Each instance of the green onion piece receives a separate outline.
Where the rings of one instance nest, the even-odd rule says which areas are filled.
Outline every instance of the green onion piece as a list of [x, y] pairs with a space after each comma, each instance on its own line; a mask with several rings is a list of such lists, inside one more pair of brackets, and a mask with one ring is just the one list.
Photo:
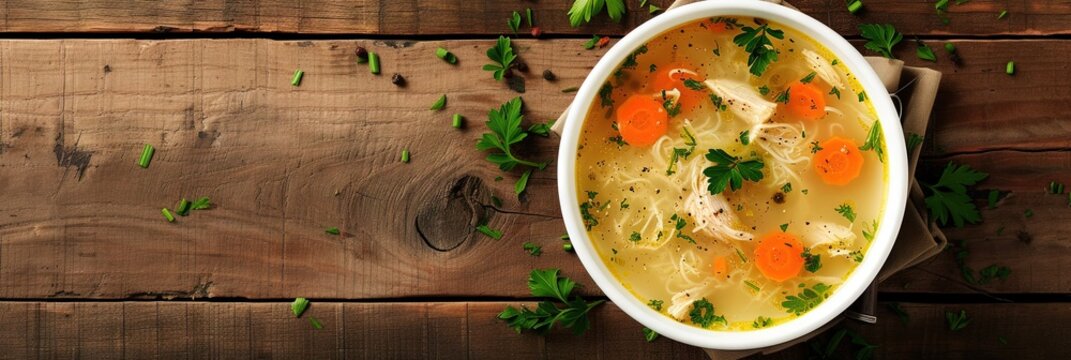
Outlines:
[[340, 230], [336, 227], [330, 227], [332, 228], [327, 228], [325, 231], [326, 234], [335, 235], [339, 235], [341, 234]]
[[168, 222], [174, 222], [175, 218], [169, 209], [165, 208], [162, 208], [161, 212]]
[[310, 316], [309, 319], [310, 324], [314, 327], [313, 328], [318, 330], [323, 328], [322, 324], [317, 318]]
[[193, 210], [202, 210], [209, 209], [211, 206], [210, 199], [207, 197], [202, 197], [192, 203], [191, 208]]
[[945, 43], [944, 46], [946, 51], [950, 53], [954, 53], [956, 50], [956, 48], [954, 44], [950, 43]]
[[445, 93], [436, 100], [430, 108], [430, 110], [435, 111], [442, 110], [445, 106], [447, 101], [447, 97]]
[[573, 246], [572, 244], [567, 242], [563, 244], [563, 250], [567, 252], [573, 252], [574, 250]]
[[292, 86], [299, 86], [302, 80], [303, 76], [303, 71], [299, 69], [294, 72], [291, 83]]
[[460, 129], [462, 127], [463, 117], [459, 114], [454, 113], [452, 119], [452, 127]]
[[503, 237], [503, 233], [501, 231], [497, 230], [491, 228], [486, 225], [477, 225], [476, 230], [487, 236], [497, 240], [501, 239]]
[[1008, 15], [1008, 11], [1006, 10], [1002, 10], [998, 15], [997, 19], [1003, 19]]
[[143, 154], [142, 152], [140, 159], [139, 157], [138, 165], [143, 168], [148, 168], [155, 151], [154, 147], [150, 144], [146, 144], [143, 149]]
[[526, 18], [528, 27], [532, 27], [533, 25], [533, 12], [531, 8], [527, 8], [526, 11]]
[[436, 56], [441, 59], [451, 64], [456, 64], [457, 60], [456, 56], [446, 49], [441, 47], [436, 49]]
[[368, 55], [369, 68], [371, 73], [376, 75], [380, 74], [380, 66], [379, 57], [377, 53], [373, 52], [369, 52]]
[[191, 204], [187, 199], [183, 198], [182, 198], [176, 208], [176, 213], [182, 216], [187, 216], [189, 212]]
[[862, 7], [862, 1], [855, 1], [848, 5], [848, 9], [851, 14], [856, 14]]
[[401, 155], [401, 162], [405, 163], [409, 163], [410, 159], [410, 153], [408, 149], [403, 149]]
[[1013, 61], [1009, 61], [1006, 66], [1006, 74], [1009, 75], [1014, 75], [1015, 73], [1015, 62]]

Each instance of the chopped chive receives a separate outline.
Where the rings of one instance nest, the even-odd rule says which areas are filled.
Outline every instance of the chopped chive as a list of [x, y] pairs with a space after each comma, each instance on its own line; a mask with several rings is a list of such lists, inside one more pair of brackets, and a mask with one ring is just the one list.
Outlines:
[[302, 70], [299, 69], [294, 72], [291, 83], [292, 86], [299, 86], [301, 83], [304, 74]]
[[183, 198], [182, 198], [179, 203], [176, 207], [176, 213], [179, 215], [183, 216], [187, 216], [189, 212], [191, 204], [187, 199]]
[[1009, 75], [1014, 75], [1015, 73], [1015, 62], [1013, 61], [1009, 61], [1006, 65], [1006, 74]]
[[446, 49], [441, 47], [436, 49], [436, 56], [441, 59], [451, 64], [456, 64], [457, 60], [456, 56]]
[[490, 228], [486, 225], [477, 225], [476, 230], [483, 234], [496, 240], [502, 239], [503, 235], [501, 231]]
[[531, 8], [527, 8], [526, 11], [526, 17], [527, 25], [530, 27], [534, 26], [533, 25], [533, 12]]
[[430, 108], [430, 110], [435, 111], [443, 109], [445, 106], [447, 101], [447, 97], [445, 93], [436, 100]]
[[854, 1], [848, 5], [848, 9], [851, 14], [856, 14], [862, 7], [863, 6], [862, 1]]
[[747, 261], [747, 259], [743, 252], [738, 248], [735, 248], [736, 252], [742, 261], [746, 263]]
[[745, 280], [744, 283], [755, 291], [757, 292], [760, 291], [760, 288], [752, 282]]
[[572, 93], [578, 91], [579, 88], [577, 87], [571, 87], [560, 90], [563, 93]]
[[377, 75], [380, 74], [380, 66], [379, 57], [377, 53], [373, 52], [368, 52], [368, 60], [370, 72]]
[[148, 168], [155, 151], [154, 147], [150, 144], [146, 144], [143, 149], [143, 154], [142, 152], [140, 159], [139, 157], [138, 165], [143, 168]]
[[310, 324], [316, 329], [318, 330], [323, 328], [323, 326], [319, 320], [314, 317], [310, 316], [309, 319]]
[[454, 113], [452, 119], [452, 127], [460, 129], [462, 127], [463, 117], [459, 114]]
[[338, 227], [332, 227], [331, 228], [327, 228], [325, 231], [326, 234], [335, 235], [340, 235], [341, 233]]
[[168, 222], [174, 222], [175, 218], [169, 209], [165, 208], [162, 208], [161, 212], [163, 216], [167, 219]]
[[572, 244], [567, 242], [563, 244], [563, 250], [567, 252], [573, 252], [574, 250], [573, 246]]
[[401, 162], [405, 163], [409, 163], [410, 159], [410, 153], [408, 149], [403, 149], [401, 153]]
[[1008, 15], [1008, 11], [1007, 10], [1003, 10], [998, 14], [997, 19], [1003, 19]]

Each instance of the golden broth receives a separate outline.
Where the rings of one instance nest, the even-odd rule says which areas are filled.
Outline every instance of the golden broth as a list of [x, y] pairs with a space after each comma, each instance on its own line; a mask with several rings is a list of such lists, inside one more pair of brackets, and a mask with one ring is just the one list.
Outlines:
[[[631, 56], [607, 82], [584, 122], [577, 155], [578, 203], [595, 248], [614, 274], [637, 298], [666, 315], [692, 325], [692, 313], [704, 314], [700, 298], [713, 305], [713, 313], [724, 318], [705, 327], [717, 330], [746, 330], [776, 325], [809, 310], [837, 288], [864, 257], [885, 200], [887, 169], [877, 152], [885, 149], [879, 132], [876, 149], [860, 150], [864, 161], [858, 177], [843, 186], [826, 184], [814, 168], [814, 148], [834, 136], [850, 139], [862, 147], [877, 117], [856, 79], [826, 49], [793, 29], [771, 22], [768, 27], [785, 31], [783, 39], [770, 38], [779, 55], [759, 77], [749, 73], [748, 52], [732, 40], [746, 27], [758, 28], [754, 18], [718, 18], [686, 25], [656, 36]], [[682, 102], [695, 101], [695, 91], [702, 94], [697, 105], [681, 108], [678, 114], [669, 117], [668, 131], [650, 146], [631, 146], [622, 138], [615, 123], [617, 107], [633, 95], [650, 96], [669, 109]], [[794, 234], [821, 265], [816, 270], [812, 263], [787, 281], [770, 281], [756, 265], [755, 247], [764, 236], [780, 232]], [[733, 106], [745, 106], [743, 101], [725, 96], [720, 101], [726, 108], [716, 107], [712, 85], [691, 89], [657, 87], [669, 67], [688, 71], [669, 71], [702, 82], [710, 79], [716, 84], [741, 83], [768, 102], [777, 104], [771, 119], [752, 120], [753, 113], [733, 111]], [[743, 160], [757, 159], [763, 162], [762, 181], [743, 181], [743, 187], [712, 196], [703, 170], [716, 164], [705, 157], [710, 149], [720, 149]], [[820, 88], [826, 104], [824, 115], [816, 121], [802, 118], [774, 100], [791, 84], [804, 81]], [[800, 296], [801, 300], [787, 303], [791, 296]], [[809, 299], [805, 291], [809, 289], [816, 298]], [[847, 216], [846, 205], [854, 214]]]

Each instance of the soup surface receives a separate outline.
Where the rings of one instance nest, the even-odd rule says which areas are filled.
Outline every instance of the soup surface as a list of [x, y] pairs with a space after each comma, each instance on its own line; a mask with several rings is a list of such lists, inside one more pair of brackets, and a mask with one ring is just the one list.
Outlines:
[[887, 182], [883, 136], [868, 98], [849, 70], [818, 43], [783, 25], [746, 17], [723, 17], [691, 23], [659, 35], [632, 53], [606, 82], [586, 118], [577, 152], [578, 205], [589, 235], [604, 262], [634, 295], [657, 311], [679, 321], [712, 330], [748, 330], [778, 325], [813, 309], [837, 289], [864, 257], [877, 229]]

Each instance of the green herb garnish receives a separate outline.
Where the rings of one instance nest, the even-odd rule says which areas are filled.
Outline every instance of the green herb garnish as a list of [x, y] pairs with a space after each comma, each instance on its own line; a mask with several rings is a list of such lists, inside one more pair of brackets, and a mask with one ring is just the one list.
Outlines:
[[949, 330], [954, 331], [958, 331], [966, 327], [970, 323], [971, 319], [969, 319], [964, 309], [958, 313], [952, 312], [946, 312], [946, 318]]
[[499, 230], [493, 229], [489, 227], [485, 224], [480, 225], [476, 226], [476, 230], [487, 236], [497, 240], [501, 239], [503, 236], [503, 232]]
[[430, 108], [430, 110], [435, 111], [441, 110], [445, 107], [447, 100], [447, 95], [443, 94], [436, 100]]
[[739, 135], [739, 141], [740, 141], [742, 145], [749, 145], [750, 141], [749, 132], [749, 130], [743, 130]]
[[629, 240], [634, 242], [638, 242], [642, 240], [641, 234], [640, 234], [637, 232], [633, 231], [629, 238]]
[[650, 299], [647, 305], [656, 311], [661, 311], [664, 303], [662, 300]]
[[191, 205], [191, 210], [202, 210], [209, 209], [211, 206], [210, 199], [207, 197], [201, 197], [193, 202]]
[[714, 307], [706, 298], [702, 298], [693, 302], [692, 309], [689, 313], [690, 320], [694, 324], [702, 327], [707, 328], [716, 323], [727, 325], [727, 322], [724, 316], [716, 315]]
[[378, 54], [374, 52], [368, 52], [368, 59], [369, 69], [371, 73], [376, 75], [380, 74], [380, 62]]
[[936, 56], [931, 48], [920, 41], [917, 42], [916, 53], [917, 57], [923, 60], [931, 61], [932, 62], [936, 62]]
[[476, 148], [481, 151], [496, 150], [501, 152], [494, 152], [487, 156], [487, 160], [499, 166], [501, 170], [508, 171], [519, 165], [542, 169], [548, 164], [538, 163], [517, 158], [512, 154], [511, 147], [527, 137], [527, 133], [520, 126], [523, 119], [521, 112], [523, 103], [520, 97], [516, 97], [501, 105], [499, 109], [490, 110], [486, 124], [491, 132], [485, 133], [477, 143]]
[[908, 152], [913, 152], [915, 148], [922, 144], [924, 140], [924, 137], [914, 133], [908, 133], [908, 136], [906, 142]]
[[436, 56], [441, 59], [451, 64], [457, 64], [457, 57], [452, 53], [444, 48], [440, 47], [436, 49]]
[[577, 335], [583, 334], [590, 326], [587, 315], [592, 309], [604, 302], [604, 300], [589, 302], [578, 296], [568, 299], [576, 284], [568, 278], [559, 276], [559, 269], [547, 269], [543, 270], [535, 269], [529, 275], [528, 285], [532, 295], [539, 297], [549, 297], [561, 302], [565, 307], [560, 307], [551, 300], [541, 301], [533, 311], [522, 305], [519, 309], [509, 306], [496, 317], [506, 322], [508, 326], [519, 333], [526, 330], [545, 334], [557, 323], [566, 328], [570, 328]]
[[340, 235], [341, 233], [341, 231], [336, 227], [332, 227], [325, 229], [325, 231], [326, 234], [335, 235]]
[[138, 165], [143, 168], [148, 168], [155, 151], [154, 147], [150, 144], [146, 144], [143, 148], [143, 152], [139, 158]]
[[302, 80], [304, 72], [299, 69], [294, 72], [291, 83], [292, 86], [299, 86]]
[[646, 327], [645, 326], [642, 330], [644, 337], [647, 342], [651, 342], [658, 338], [659, 334], [653, 330], [650, 329]]
[[176, 207], [176, 213], [181, 216], [187, 216], [190, 210], [191, 204], [187, 199], [183, 198], [182, 198]]
[[753, 328], [763, 328], [768, 326], [772, 324], [772, 319], [767, 317], [761, 316], [760, 316], [756, 318], [756, 319], [752, 324]]
[[680, 216], [676, 214], [673, 214], [670, 219], [670, 220], [674, 222], [675, 232], [675, 237], [678, 238], [683, 239], [695, 245], [696, 241], [691, 237], [683, 233], [683, 229], [687, 226], [687, 222], [684, 217]]
[[732, 156], [723, 150], [719, 149], [710, 149], [708, 153], [705, 157], [716, 165], [705, 168], [703, 174], [708, 177], [708, 189], [712, 195], [716, 195], [721, 194], [728, 186], [733, 191], [739, 190], [743, 184], [743, 180], [747, 180], [755, 182], [761, 181], [763, 177], [762, 169], [763, 165], [762, 161], [758, 159], [743, 161], [738, 157]]
[[291, 304], [291, 310], [295, 317], [299, 317], [305, 312], [308, 307], [310, 303], [306, 298], [296, 298]]
[[801, 255], [805, 262], [805, 269], [809, 272], [814, 273], [821, 269], [822, 265], [821, 260], [821, 256], [817, 254], [813, 254], [810, 252], [810, 248], [805, 247], [803, 252]]
[[530, 256], [537, 257], [542, 254], [541, 246], [535, 244], [531, 242], [525, 242], [522, 246], [525, 252], [527, 252]]
[[573, 4], [568, 12], [571, 27], [578, 27], [583, 23], [590, 22], [591, 18], [603, 11], [604, 7], [607, 11], [608, 16], [615, 22], [619, 22], [626, 10], [624, 0], [574, 0]]
[[852, 207], [849, 204], [845, 203], [840, 205], [834, 210], [838, 213], [844, 217], [850, 221], [848, 222], [854, 222], [856, 218], [856, 215]]
[[1015, 65], [1015, 61], [1009, 61], [1006, 65], [1006, 71], [1005, 71], [1007, 75], [1014, 75], [1016, 71]]
[[312, 327], [315, 329], [319, 330], [323, 328], [322, 324], [317, 318], [310, 316], [309, 321]]
[[813, 71], [800, 80], [801, 83], [806, 84], [812, 82], [815, 77], [816, 77], [817, 73]]
[[161, 211], [162, 214], [168, 222], [172, 222], [176, 221], [174, 216], [169, 209], [165, 208], [162, 208]]
[[756, 76], [761, 76], [770, 64], [778, 59], [778, 51], [774, 48], [770, 37], [778, 39], [783, 39], [784, 35], [783, 31], [770, 28], [767, 23], [755, 28], [744, 26], [741, 29], [742, 33], [734, 37], [733, 42], [737, 45], [743, 47], [745, 51], [749, 53], [747, 64], [748, 64], [750, 73]]
[[507, 25], [511, 30], [515, 35], [519, 29], [521, 22], [521, 15], [517, 11], [513, 11], [510, 17], [507, 18]]
[[518, 197], [525, 191], [529, 179], [534, 169], [530, 169], [526, 170], [518, 180], [515, 184], [515, 193]]
[[485, 64], [482, 68], [486, 71], [492, 71], [494, 80], [502, 80], [506, 72], [509, 71], [515, 59], [517, 58], [511, 45], [511, 41], [508, 37], [500, 36], [497, 41], [495, 46], [487, 50], [486, 55], [494, 63], [490, 64]]
[[865, 48], [878, 53], [887, 58], [894, 58], [892, 51], [893, 47], [902, 40], [902, 36], [891, 24], [860, 24], [859, 28], [862, 37], [869, 41], [863, 45]]
[[930, 194], [925, 198], [925, 202], [935, 220], [943, 226], [947, 225], [951, 221], [957, 227], [961, 227], [966, 223], [976, 223], [981, 220], [980, 213], [967, 192], [967, 187], [972, 186], [986, 178], [988, 174], [974, 170], [966, 165], [957, 165], [950, 162], [945, 168], [940, 178], [936, 184], [923, 184]]
[[835, 87], [832, 87], [829, 93], [831, 95], [835, 95], [839, 100], [841, 97], [841, 93], [839, 89]]
[[871, 126], [864, 144], [858, 148], [862, 151], [873, 150], [878, 157], [880, 162], [884, 162], [884, 154], [882, 130], [880, 123], [876, 120]]
[[409, 163], [410, 159], [410, 151], [407, 149], [403, 149], [401, 153], [400, 160], [403, 163]]
[[830, 286], [821, 283], [817, 283], [813, 287], [805, 289], [797, 295], [791, 295], [787, 296], [785, 301], [780, 305], [785, 308], [787, 312], [799, 315], [812, 309], [826, 299], [829, 295]]

